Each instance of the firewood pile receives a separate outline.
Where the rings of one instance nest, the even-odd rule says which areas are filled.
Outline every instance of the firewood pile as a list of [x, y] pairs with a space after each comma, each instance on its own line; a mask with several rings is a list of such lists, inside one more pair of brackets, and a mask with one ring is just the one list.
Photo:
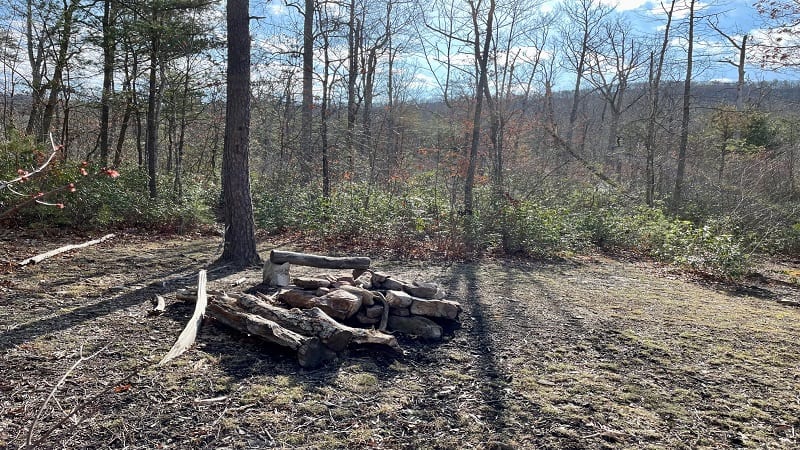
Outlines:
[[[462, 308], [458, 302], [445, 299], [446, 293], [437, 283], [418, 281], [408, 282], [379, 271], [369, 270], [369, 257], [337, 258], [297, 253], [273, 251], [264, 268], [264, 283], [269, 293], [260, 292], [265, 287], [260, 285], [254, 294], [207, 291], [207, 315], [219, 322], [238, 330], [296, 351], [300, 365], [308, 368], [320, 366], [335, 358], [350, 346], [366, 345], [381, 346], [399, 354], [404, 353], [395, 336], [399, 333], [418, 337], [427, 340], [441, 340], [445, 329], [457, 328]], [[332, 269], [347, 269], [353, 272], [346, 275], [323, 274], [314, 276], [289, 277], [290, 264]], [[178, 298], [191, 301], [198, 296], [197, 290], [187, 289], [178, 292]]]

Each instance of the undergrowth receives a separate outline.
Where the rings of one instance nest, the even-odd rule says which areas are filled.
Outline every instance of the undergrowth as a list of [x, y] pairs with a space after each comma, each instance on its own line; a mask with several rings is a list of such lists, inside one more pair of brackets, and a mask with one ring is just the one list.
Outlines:
[[617, 252], [632, 252], [700, 272], [722, 277], [736, 277], [749, 272], [751, 244], [731, 220], [712, 220], [699, 224], [668, 215], [663, 207], [651, 208], [639, 205], [630, 205], [613, 196], [577, 191], [569, 195], [543, 196], [539, 198], [518, 200], [507, 194], [498, 194], [483, 186], [476, 191], [477, 205], [472, 217], [466, 217], [441, 194], [426, 186], [410, 186], [405, 192], [395, 193], [356, 183], [338, 185], [327, 200], [306, 187], [290, 190], [285, 186], [258, 185], [254, 199], [257, 225], [269, 233], [299, 232], [316, 238], [322, 245], [336, 243], [341, 246], [376, 251], [388, 248], [400, 257], [465, 258], [484, 255], [498, 255], [541, 258], [549, 258], [599, 249]]
[[[458, 191], [445, 183], [437, 183], [424, 173], [390, 189], [349, 181], [334, 185], [330, 197], [323, 197], [317, 185], [296, 185], [256, 179], [253, 187], [254, 215], [258, 228], [270, 234], [296, 233], [324, 248], [356, 249], [408, 258], [460, 259], [484, 256], [512, 256], [530, 258], [551, 258], [598, 249], [610, 251], [634, 253], [719, 277], [736, 277], [749, 272], [750, 254], [772, 252], [792, 252], [800, 248], [800, 226], [788, 216], [770, 221], [769, 228], [759, 229], [737, 217], [693, 216], [691, 221], [667, 213], [665, 206], [648, 207], [592, 187], [564, 187], [523, 195], [494, 190], [487, 184], [476, 186], [473, 215], [464, 215]], [[79, 164], [54, 161], [44, 174], [14, 187], [25, 196], [47, 191], [50, 203], [64, 204], [64, 208], [32, 204], [9, 215], [4, 221], [31, 228], [88, 228], [131, 227], [182, 232], [213, 221], [212, 210], [218, 206], [219, 188], [215, 184], [185, 176], [182, 196], [176, 196], [164, 176], [157, 200], [147, 196], [147, 175], [142, 167], [119, 168], [119, 177], [90, 176], [105, 171], [91, 162]], [[40, 164], [44, 155], [29, 142], [21, 139], [8, 142], [0, 150], [0, 173], [13, 174], [22, 167], [31, 170]], [[7, 212], [20, 202], [20, 197], [3, 188], [0, 192], [0, 213]], [[60, 189], [73, 183], [76, 189]]]

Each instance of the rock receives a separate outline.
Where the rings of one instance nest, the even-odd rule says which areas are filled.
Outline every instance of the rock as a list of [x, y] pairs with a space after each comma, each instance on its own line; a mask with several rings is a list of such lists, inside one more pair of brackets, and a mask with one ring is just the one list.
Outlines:
[[401, 290], [389, 290], [386, 295], [386, 301], [389, 306], [396, 308], [406, 308], [410, 307], [414, 300], [414, 297]]
[[424, 339], [437, 340], [441, 340], [443, 331], [441, 327], [437, 324], [429, 319], [420, 316], [402, 317], [390, 315], [388, 322], [388, 328], [395, 331], [417, 336]]
[[410, 306], [410, 310], [411, 314], [431, 317], [442, 318], [453, 320], [457, 320], [462, 309], [459, 303], [457, 302], [446, 300], [431, 300], [415, 298]]

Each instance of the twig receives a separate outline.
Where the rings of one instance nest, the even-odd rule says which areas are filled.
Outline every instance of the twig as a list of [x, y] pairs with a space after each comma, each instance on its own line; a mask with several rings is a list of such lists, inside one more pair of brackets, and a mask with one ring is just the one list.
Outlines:
[[[25, 448], [33, 447], [32, 440], [35, 427], [41, 418], [47, 405], [55, 398], [56, 391], [66, 380], [73, 371], [82, 363], [92, 359], [107, 349], [110, 344], [110, 342], [86, 358], [83, 355], [83, 345], [81, 345], [79, 352], [79, 358], [64, 374], [59, 380], [50, 392], [44, 403], [40, 408], [29, 429], [26, 439], [26, 444]], [[56, 428], [51, 428], [37, 441], [37, 445], [43, 439]], [[77, 408], [63, 418], [59, 423], [60, 424], [73, 415]]]
[[389, 310], [389, 305], [384, 296], [381, 292], [375, 291], [375, 298], [379, 299], [383, 304], [383, 311], [381, 320], [379, 325], [378, 330], [385, 333], [388, 322]]
[[62, 147], [56, 145], [53, 138], [52, 133], [49, 134], [50, 139], [52, 148], [52, 152], [46, 161], [39, 167], [32, 172], [26, 173], [6, 182], [0, 182], [0, 189], [3, 189], [12, 184], [19, 182], [23, 180], [28, 179], [44, 170], [47, 166], [51, 163], [55, 156]]

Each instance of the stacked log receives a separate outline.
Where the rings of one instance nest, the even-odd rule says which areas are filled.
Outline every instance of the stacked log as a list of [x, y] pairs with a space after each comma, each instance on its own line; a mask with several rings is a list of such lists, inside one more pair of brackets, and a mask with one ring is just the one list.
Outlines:
[[[369, 258], [335, 258], [286, 252], [273, 251], [264, 269], [264, 284], [279, 288], [271, 297], [261, 293], [254, 295], [244, 293], [232, 294], [209, 290], [207, 312], [220, 323], [295, 351], [300, 365], [309, 368], [325, 364], [352, 345], [378, 345], [399, 353], [403, 353], [393, 334], [400, 333], [428, 340], [440, 340], [443, 336], [443, 325], [457, 324], [462, 308], [458, 302], [445, 299], [447, 293], [436, 283], [419, 281], [407, 282], [384, 273], [369, 270]], [[348, 268], [353, 270], [352, 275], [340, 276], [325, 275], [289, 278], [289, 264], [298, 264], [324, 268]], [[187, 300], [195, 300], [192, 290], [180, 290], [177, 297]]]
[[438, 284], [429, 282], [406, 282], [383, 273], [368, 270], [355, 276], [343, 276], [297, 277], [291, 280], [291, 284], [277, 293], [276, 299], [290, 306], [301, 308], [318, 307], [336, 319], [355, 323], [361, 326], [376, 326], [381, 331], [398, 332], [431, 340], [440, 340], [443, 335], [443, 328], [436, 320], [457, 322], [461, 311], [459, 302], [445, 300], [446, 293]]

